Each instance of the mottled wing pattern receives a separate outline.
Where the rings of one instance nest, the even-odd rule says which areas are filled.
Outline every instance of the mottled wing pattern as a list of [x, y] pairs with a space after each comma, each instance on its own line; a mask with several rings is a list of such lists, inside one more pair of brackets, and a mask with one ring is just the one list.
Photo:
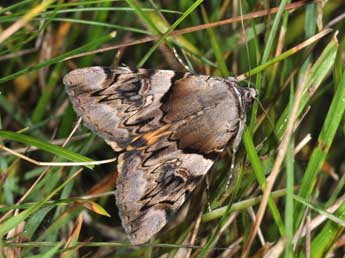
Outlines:
[[176, 210], [184, 203], [187, 193], [191, 192], [195, 187], [200, 178], [209, 170], [213, 163], [213, 159], [205, 159], [202, 155], [190, 153], [188, 155], [178, 148], [175, 142], [171, 142], [165, 135], [153, 146], [148, 147], [144, 150], [134, 150], [121, 154], [119, 160], [119, 168], [121, 175], [117, 180], [116, 201], [123, 226], [128, 234], [130, 239], [133, 244], [138, 244], [147, 242], [152, 236], [160, 231], [167, 222], [167, 218], [169, 213]]
[[207, 76], [186, 74], [163, 70], [154, 71], [142, 69], [131, 71], [125, 68], [112, 69], [96, 67], [75, 70], [65, 76], [64, 81], [74, 107], [87, 126], [103, 137], [116, 150], [125, 150], [119, 155], [118, 169], [120, 173], [117, 183], [116, 200], [123, 225], [133, 244], [145, 243], [166, 224], [168, 212], [175, 211], [183, 204], [187, 193], [193, 190], [201, 177], [207, 173], [214, 161], [215, 153], [222, 150], [229, 140], [237, 136], [240, 123], [244, 122], [242, 106], [246, 104], [241, 97], [244, 93], [232, 80]]
[[69, 95], [75, 111], [81, 116], [85, 125], [102, 137], [117, 151], [125, 149], [135, 136], [156, 129], [160, 126], [160, 120], [163, 114], [159, 108], [161, 104], [160, 100], [169, 89], [174, 80], [184, 74], [179, 74], [172, 71], [164, 70], [158, 70], [158, 71], [143, 69], [132, 71], [127, 68], [90, 67], [73, 70], [64, 77], [63, 81], [66, 86], [66, 90]]

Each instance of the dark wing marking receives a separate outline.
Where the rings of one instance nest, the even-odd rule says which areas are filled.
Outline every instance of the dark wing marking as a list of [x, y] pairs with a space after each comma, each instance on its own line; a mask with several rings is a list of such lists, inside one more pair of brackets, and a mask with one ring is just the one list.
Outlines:
[[167, 222], [167, 216], [169, 212], [175, 211], [184, 203], [187, 193], [193, 190], [200, 179], [210, 168], [213, 164], [213, 160], [207, 159], [201, 154], [185, 153], [177, 147], [177, 143], [168, 139], [169, 135], [163, 135], [160, 139], [148, 148], [143, 148], [140, 150], [133, 150], [120, 155], [118, 167], [120, 174], [117, 181], [116, 200], [123, 226], [130, 238], [132, 244], [138, 244], [147, 242], [152, 236], [160, 231], [164, 227]]
[[223, 149], [231, 138], [239, 139], [242, 131], [237, 129], [244, 123], [242, 93], [234, 81], [220, 78], [200, 75], [178, 74], [172, 71], [140, 69], [134, 72], [124, 68], [114, 69], [95, 67], [73, 70], [65, 76], [64, 83], [75, 109], [87, 126], [105, 139], [116, 150], [126, 150], [119, 157], [118, 170], [120, 174], [117, 182], [116, 199], [122, 223], [132, 242], [137, 244], [146, 242], [167, 223], [167, 214], [171, 211], [175, 211], [183, 204], [187, 193], [193, 190], [201, 177], [207, 173], [214, 161], [214, 153]]
[[[132, 243], [137, 244], [144, 243], [157, 233], [166, 225], [169, 212], [176, 211], [184, 202], [188, 193], [194, 189], [198, 182], [207, 172], [214, 162], [216, 156], [214, 152], [223, 148], [232, 137], [236, 136], [238, 124], [237, 102], [226, 92], [218, 88], [219, 94], [210, 93], [206, 98], [213, 97], [212, 104], [198, 106], [197, 101], [207, 101], [200, 94], [205, 94], [206, 89], [200, 85], [193, 90], [192, 82], [187, 80], [189, 84], [183, 85], [176, 84], [166, 99], [162, 108], [165, 113], [164, 118], [167, 124], [154, 131], [149, 132], [138, 137], [129, 145], [126, 152], [119, 156], [118, 170], [120, 174], [117, 181], [116, 200], [123, 226], [128, 234]], [[187, 106], [184, 101], [190, 102]], [[212, 92], [212, 81], [210, 85]], [[175, 102], [180, 105], [175, 106]], [[232, 116], [231, 112], [236, 112]]]
[[156, 129], [161, 126], [161, 120], [163, 113], [160, 109], [161, 103], [161, 99], [170, 88], [174, 80], [181, 78], [186, 74], [165, 70], [155, 70], [139, 69], [133, 72], [127, 68], [116, 68], [88, 67], [74, 70], [67, 74], [63, 80], [67, 91], [75, 110], [82, 118], [86, 126], [105, 139], [115, 150], [119, 151], [125, 148], [134, 137], [143, 133]]

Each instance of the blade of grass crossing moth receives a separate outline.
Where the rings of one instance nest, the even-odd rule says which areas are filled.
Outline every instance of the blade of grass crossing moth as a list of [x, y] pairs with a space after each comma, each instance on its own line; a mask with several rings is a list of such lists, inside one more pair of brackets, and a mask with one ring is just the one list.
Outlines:
[[[323, 164], [326, 159], [328, 152], [333, 141], [334, 137], [344, 113], [345, 109], [345, 72], [343, 71], [342, 77], [339, 83], [336, 88], [333, 99], [330, 106], [328, 111], [320, 133], [318, 138], [318, 142], [317, 146], [313, 150], [312, 154], [307, 166], [306, 171], [302, 180], [301, 187], [298, 195], [307, 200], [309, 200], [316, 183], [318, 174]], [[296, 205], [296, 212], [297, 218], [295, 226], [296, 229], [301, 220], [304, 212], [304, 208], [300, 205]]]

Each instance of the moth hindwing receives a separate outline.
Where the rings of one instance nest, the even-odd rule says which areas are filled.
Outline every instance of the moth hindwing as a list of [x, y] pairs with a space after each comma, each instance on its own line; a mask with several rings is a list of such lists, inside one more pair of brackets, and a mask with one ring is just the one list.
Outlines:
[[242, 88], [237, 85], [235, 80], [187, 73], [179, 73], [168, 70], [158, 70], [118, 68], [90, 67], [74, 70], [66, 75], [63, 80], [75, 111], [81, 116], [86, 126], [97, 133], [116, 151], [120, 151], [118, 166], [119, 175], [116, 187], [116, 201], [123, 226], [133, 244], [145, 243], [166, 224], [169, 212], [176, 211], [184, 202], [188, 192], [192, 191], [214, 162], [215, 154], [223, 149], [231, 139], [237, 146], [241, 138], [245, 119], [246, 108], [256, 95], [256, 90], [249, 88]]

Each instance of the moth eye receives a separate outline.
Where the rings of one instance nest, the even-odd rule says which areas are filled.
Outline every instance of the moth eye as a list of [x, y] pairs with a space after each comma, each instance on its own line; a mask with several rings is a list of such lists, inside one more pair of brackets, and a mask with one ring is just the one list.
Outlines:
[[249, 104], [253, 103], [254, 99], [256, 96], [256, 92], [251, 91], [251, 89], [248, 90], [250, 91], [246, 91], [244, 95], [245, 101], [245, 102]]

